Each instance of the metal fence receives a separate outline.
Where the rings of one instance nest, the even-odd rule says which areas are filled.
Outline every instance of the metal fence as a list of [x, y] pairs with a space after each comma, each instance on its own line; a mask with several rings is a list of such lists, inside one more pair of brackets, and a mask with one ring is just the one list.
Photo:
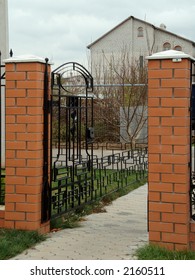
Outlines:
[[4, 141], [2, 137], [4, 125], [3, 123], [4, 119], [2, 116], [3, 112], [2, 111], [4, 104], [2, 104], [2, 100], [5, 93], [5, 66], [2, 62], [2, 58], [1, 53], [0, 51], [0, 205], [4, 205], [5, 191], [5, 174], [4, 159], [4, 152], [6, 151], [3, 151], [4, 147], [3, 142]]
[[[5, 96], [6, 90], [5, 71], [5, 65], [2, 60], [2, 54], [0, 50], [0, 205], [4, 205], [5, 199], [5, 153]], [[13, 54], [12, 48], [9, 53], [10, 58], [11, 56], [12, 58]]]
[[190, 111], [191, 115], [190, 122], [190, 137], [191, 145], [190, 164], [190, 172], [191, 176], [190, 181], [190, 189], [191, 207], [190, 211], [191, 217], [194, 221], [195, 219], [195, 80], [194, 82], [195, 76], [195, 66], [194, 62], [192, 62], [191, 67], [191, 81], [192, 85], [191, 94], [191, 100]]
[[85, 204], [90, 203], [109, 194], [125, 188], [138, 181], [142, 180], [147, 177], [148, 163], [148, 159], [147, 148], [139, 148], [139, 149], [114, 152], [114, 150], [110, 155], [108, 151], [106, 156], [104, 151], [104, 157], [98, 157], [98, 153], [102, 150], [94, 151], [93, 164], [89, 169], [88, 161], [82, 158], [82, 161], [74, 164], [74, 181], [72, 177], [73, 171], [71, 166], [67, 167], [62, 160], [60, 165], [55, 169], [55, 183], [53, 183], [51, 204], [52, 218], [54, 218], [67, 212], [80, 207]]
[[[133, 133], [133, 140], [130, 136], [129, 141], [121, 141], [120, 133], [121, 113], [121, 107], [130, 109], [134, 108], [134, 112], [133, 116], [136, 116], [137, 108], [143, 103], [146, 108], [147, 98], [146, 84], [134, 84], [94, 85], [92, 75], [81, 65], [73, 62], [64, 64], [52, 72], [52, 108], [51, 112], [52, 128], [52, 148], [51, 155], [52, 161], [51, 180], [51, 217], [54, 218], [72, 210], [94, 201], [108, 194], [124, 188], [141, 179], [147, 177], [147, 148], [144, 148], [139, 142], [139, 149], [134, 142], [143, 126], [147, 117], [143, 112], [139, 121], [139, 131]], [[129, 115], [126, 119], [126, 126], [128, 129], [129, 136], [132, 135], [132, 126], [130, 132], [130, 127], [133, 117]], [[146, 142], [144, 146], [148, 146]], [[125, 108], [125, 115], [127, 111]]]

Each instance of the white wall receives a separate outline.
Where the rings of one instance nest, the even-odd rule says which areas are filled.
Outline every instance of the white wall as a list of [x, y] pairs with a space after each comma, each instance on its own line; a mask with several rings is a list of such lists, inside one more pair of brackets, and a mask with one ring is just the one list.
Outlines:
[[8, 42], [8, 35], [9, 37], [8, 30], [8, 1], [6, 0], [0, 0], [0, 48], [2, 55], [3, 59], [6, 58], [8, 58], [9, 49]]
[[[195, 47], [193, 46], [191, 41], [182, 38], [174, 34], [167, 32], [162, 29], [157, 28], [143, 21], [140, 21], [131, 17], [127, 20], [120, 24], [110, 32], [109, 32], [99, 40], [95, 44], [90, 47], [91, 59], [91, 72], [95, 79], [96, 75], [95, 71], [98, 67], [101, 68], [101, 71], [105, 71], [106, 65], [108, 66], [110, 61], [114, 58], [115, 62], [120, 61], [121, 55], [122, 52], [126, 51], [132, 60], [139, 60], [140, 56], [143, 56], [144, 58], [152, 53], [163, 51], [163, 44], [167, 42], [171, 43], [171, 47], [173, 50], [175, 46], [179, 45], [182, 47], [182, 51], [195, 57]], [[143, 37], [137, 37], [139, 27], [143, 27]]]
[[[9, 49], [8, 30], [8, 4], [7, 0], [0, 0], [0, 49], [2, 56], [1, 55], [2, 60], [6, 58], [8, 58]], [[2, 155], [1, 162], [1, 167], [4, 167], [5, 165], [5, 92], [4, 87], [2, 87], [1, 92], [1, 139], [1, 151]], [[4, 82], [2, 79], [2, 83]]]

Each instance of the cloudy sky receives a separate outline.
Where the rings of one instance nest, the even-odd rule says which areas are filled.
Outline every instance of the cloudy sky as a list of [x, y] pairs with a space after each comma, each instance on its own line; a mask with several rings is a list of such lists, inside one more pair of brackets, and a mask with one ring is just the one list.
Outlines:
[[195, 0], [127, 0], [55, 0], [8, 0], [9, 12], [9, 45], [13, 50], [15, 55], [31, 54], [43, 57], [47, 57], [55, 63], [56, 67], [65, 62], [74, 61], [78, 62], [87, 66], [88, 49], [85, 47], [125, 19], [132, 15], [143, 20], [145, 20], [157, 26], [163, 23], [167, 26], [167, 30], [195, 41]]

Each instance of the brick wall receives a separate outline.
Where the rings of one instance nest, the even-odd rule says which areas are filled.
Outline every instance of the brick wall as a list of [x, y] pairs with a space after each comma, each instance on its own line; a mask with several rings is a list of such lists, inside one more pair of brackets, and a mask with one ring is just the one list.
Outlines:
[[13, 58], [6, 61], [6, 187], [5, 202], [4, 225], [6, 228], [10, 228], [30, 230], [49, 231], [49, 222], [41, 225], [41, 197], [43, 181], [43, 115], [44, 73], [45, 67], [44, 60], [28, 58], [16, 59]]
[[148, 66], [148, 140], [149, 162], [149, 179], [148, 183], [149, 197], [149, 241], [168, 248], [178, 250], [190, 248], [190, 233], [191, 229], [190, 222], [190, 199], [189, 195], [190, 185], [190, 170], [189, 166], [190, 158], [190, 114], [189, 110], [190, 104], [191, 87], [190, 82], [191, 59], [182, 54], [179, 60], [176, 52], [171, 51], [163, 55], [160, 53], [149, 57]]

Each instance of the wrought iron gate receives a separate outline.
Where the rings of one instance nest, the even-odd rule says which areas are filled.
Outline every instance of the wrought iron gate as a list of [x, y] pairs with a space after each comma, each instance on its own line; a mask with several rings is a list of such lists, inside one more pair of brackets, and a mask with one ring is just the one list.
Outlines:
[[62, 65], [52, 72], [52, 78], [51, 117], [51, 134], [52, 136], [51, 151], [52, 180], [51, 185], [51, 217], [55, 217], [64, 213], [92, 199], [93, 193], [93, 139], [94, 135], [93, 126], [93, 79], [89, 72], [81, 65], [74, 62], [70, 62]]
[[[108, 151], [103, 152], [103, 149], [95, 148], [94, 131], [94, 115], [98, 112], [97, 107], [98, 103], [93, 92], [93, 79], [89, 72], [81, 65], [75, 62], [71, 62], [62, 65], [52, 72], [51, 85], [52, 90], [51, 99], [51, 139], [51, 143], [49, 143], [51, 150], [51, 165], [50, 200], [51, 218], [55, 218], [69, 211], [91, 202], [106, 195], [127, 187], [134, 183], [147, 177], [147, 147], [140, 147], [132, 150], [126, 145], [116, 150], [112, 144]], [[44, 139], [48, 138], [47, 128], [46, 130]], [[45, 175], [46, 191], [48, 179]], [[48, 164], [46, 161], [44, 170], [47, 170]], [[45, 104], [49, 103], [46, 97]], [[45, 196], [47, 201], [48, 196], [47, 193]], [[46, 121], [46, 128], [48, 127]]]

